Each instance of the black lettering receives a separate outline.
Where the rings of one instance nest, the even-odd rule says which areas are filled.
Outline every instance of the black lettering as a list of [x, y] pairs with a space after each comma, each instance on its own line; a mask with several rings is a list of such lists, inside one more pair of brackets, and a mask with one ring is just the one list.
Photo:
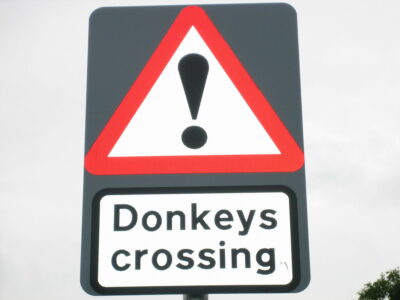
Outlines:
[[[266, 269], [259, 269], [258, 268], [257, 273], [264, 275], [270, 274], [274, 272], [275, 270], [275, 253], [274, 248], [262, 248], [257, 252], [256, 256], [256, 260], [259, 266], [264, 267], [269, 267]], [[268, 260], [263, 260], [263, 256], [264, 254], [268, 254]]]
[[[172, 262], [172, 256], [170, 252], [168, 250], [164, 249], [160, 249], [155, 252], [154, 253], [152, 257], [152, 263], [155, 268], [159, 270], [165, 270], [169, 268]], [[166, 261], [164, 265], [160, 265], [158, 261], [158, 257], [162, 254], [166, 257]]]
[[203, 220], [206, 215], [210, 212], [209, 210], [203, 211], [198, 217], [197, 214], [197, 205], [196, 203], [192, 203], [191, 207], [192, 219], [192, 228], [193, 230], [197, 230], [197, 226], [200, 222], [200, 224], [204, 229], [209, 230], [210, 228], [204, 220]]
[[172, 227], [173, 222], [172, 221], [174, 216], [179, 216], [180, 220], [180, 228], [181, 230], [185, 230], [185, 214], [181, 211], [168, 211], [167, 214], [167, 230], [172, 230], [173, 225]]
[[121, 250], [117, 250], [113, 255], [111, 261], [113, 268], [118, 271], [123, 271], [127, 270], [130, 266], [129, 262], [122, 266], [118, 265], [117, 260], [117, 259], [119, 255], [123, 255], [127, 257], [131, 256], [129, 255], [131, 254], [127, 251], [122, 249]]
[[206, 253], [213, 254], [215, 251], [211, 249], [202, 249], [199, 253], [199, 258], [203, 260], [204, 261], [208, 262], [208, 264], [199, 263], [198, 266], [199, 267], [203, 269], [212, 269], [215, 265], [216, 264], [215, 259], [211, 256], [207, 256]]
[[232, 228], [232, 225], [228, 224], [223, 225], [222, 222], [229, 222], [233, 221], [233, 217], [230, 211], [226, 210], [220, 210], [216, 213], [215, 218], [215, 223], [218, 228], [222, 230], [226, 230]]
[[[123, 204], [118, 204], [114, 205], [114, 231], [120, 231], [129, 230], [133, 228], [136, 225], [137, 221], [137, 212], [135, 208], [129, 205]], [[124, 226], [123, 227], [120, 223], [120, 213], [122, 209], [128, 210], [131, 214], [131, 220], [129, 224]]]
[[186, 264], [178, 263], [176, 266], [181, 269], [185, 270], [190, 269], [194, 266], [194, 260], [189, 256], [184, 255], [187, 254], [193, 254], [194, 251], [190, 249], [183, 249], [178, 252], [177, 256], [181, 261], [186, 262]]
[[[161, 225], [162, 221], [161, 217], [159, 213], [155, 211], [149, 211], [143, 215], [142, 224], [143, 228], [144, 228], [149, 231], [155, 231], [159, 229]], [[148, 223], [148, 220], [150, 216], [154, 216], [156, 220], [155, 224], [151, 227]]]
[[247, 220], [242, 210], [237, 210], [238, 215], [242, 225], [243, 229], [242, 231], [239, 231], [239, 235], [246, 235], [249, 231], [253, 218], [254, 218], [255, 210], [251, 210], [248, 215]]
[[270, 214], [275, 215], [276, 211], [275, 210], [267, 209], [265, 210], [263, 210], [260, 214], [261, 219], [265, 221], [269, 222], [269, 224], [261, 223], [260, 226], [261, 228], [268, 229], [274, 229], [277, 225], [277, 220], [273, 217], [268, 216], [268, 214]]
[[[223, 269], [226, 267], [226, 260], [225, 253], [225, 249], [220, 249], [219, 252], [220, 264], [220, 268]], [[224, 241], [220, 241], [219, 245], [222, 247], [225, 246], [225, 242]]]
[[250, 268], [251, 267], [250, 258], [250, 253], [248, 249], [242, 248], [238, 248], [240, 249], [232, 249], [231, 253], [232, 255], [232, 268], [237, 268], [238, 264], [237, 258], [239, 253], [240, 253], [244, 254], [245, 260], [245, 266], [246, 268]]
[[144, 255], [148, 254], [148, 250], [136, 250], [135, 253], [135, 268], [136, 270], [140, 270], [141, 268], [141, 259]]

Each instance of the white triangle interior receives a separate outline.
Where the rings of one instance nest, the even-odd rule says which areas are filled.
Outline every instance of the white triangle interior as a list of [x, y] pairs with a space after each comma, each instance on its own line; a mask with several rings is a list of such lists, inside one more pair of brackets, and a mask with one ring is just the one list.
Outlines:
[[[280, 154], [279, 150], [251, 110], [218, 61], [194, 27], [192, 27], [187, 34], [162, 72], [152, 88], [108, 155], [110, 157], [166, 156], [221, 155], [274, 154]], [[209, 70], [198, 115], [197, 120], [192, 120], [189, 108], [177, 67], [181, 58], [190, 53], [196, 53], [205, 57], [209, 65]], [[188, 127], [194, 125], [200, 126], [207, 131], [208, 140], [205, 145], [198, 149], [190, 149], [183, 144], [181, 137], [183, 131]]]

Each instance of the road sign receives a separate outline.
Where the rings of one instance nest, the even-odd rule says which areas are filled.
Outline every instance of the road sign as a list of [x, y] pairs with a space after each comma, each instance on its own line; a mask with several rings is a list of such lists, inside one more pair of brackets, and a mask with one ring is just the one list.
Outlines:
[[221, 289], [233, 291], [253, 288], [254, 291], [265, 291], [265, 284], [286, 292], [297, 285], [299, 280], [299, 269], [293, 260], [298, 260], [296, 222], [295, 196], [289, 189], [260, 187], [220, 188], [213, 187], [203, 188], [114, 189], [102, 191], [96, 196], [95, 211], [98, 218], [94, 224], [95, 265], [93, 271], [97, 280], [95, 284], [97, 290], [107, 293], [142, 293], [153, 292], [154, 287], [163, 287], [167, 292], [179, 285], [184, 287], [207, 286], [206, 293], [217, 292]]
[[296, 16], [292, 7], [282, 4], [252, 4], [248, 5], [224, 5], [104, 8], [95, 11], [91, 16], [89, 53], [81, 281], [84, 289], [92, 295], [119, 294], [273, 292], [301, 291], [309, 282], [309, 269], [306, 206], [297, 42]]
[[[202, 8], [195, 6], [183, 8], [118, 107], [86, 156], [86, 169], [96, 175], [127, 174], [253, 172], [280, 172], [295, 171], [303, 165], [303, 153], [275, 112], [227, 43]], [[185, 139], [195, 138], [196, 129], [204, 140], [199, 146], [188, 145]], [[191, 101], [197, 101], [195, 113], [190, 114]], [[180, 72], [184, 66], [188, 71]], [[201, 69], [202, 62], [206, 69]], [[195, 68], [200, 62], [199, 69]]]

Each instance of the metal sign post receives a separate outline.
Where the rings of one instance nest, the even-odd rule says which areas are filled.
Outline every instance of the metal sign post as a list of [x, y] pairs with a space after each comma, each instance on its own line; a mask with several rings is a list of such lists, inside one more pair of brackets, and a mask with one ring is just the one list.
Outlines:
[[186, 300], [208, 300], [208, 295], [204, 294], [197, 295], [197, 294], [187, 294], [183, 296], [183, 299]]

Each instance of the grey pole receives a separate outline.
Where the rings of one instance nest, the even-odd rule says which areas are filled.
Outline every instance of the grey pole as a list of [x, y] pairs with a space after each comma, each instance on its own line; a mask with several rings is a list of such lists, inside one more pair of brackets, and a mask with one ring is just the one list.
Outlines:
[[208, 295], [206, 294], [187, 294], [183, 295], [183, 300], [208, 300]]

